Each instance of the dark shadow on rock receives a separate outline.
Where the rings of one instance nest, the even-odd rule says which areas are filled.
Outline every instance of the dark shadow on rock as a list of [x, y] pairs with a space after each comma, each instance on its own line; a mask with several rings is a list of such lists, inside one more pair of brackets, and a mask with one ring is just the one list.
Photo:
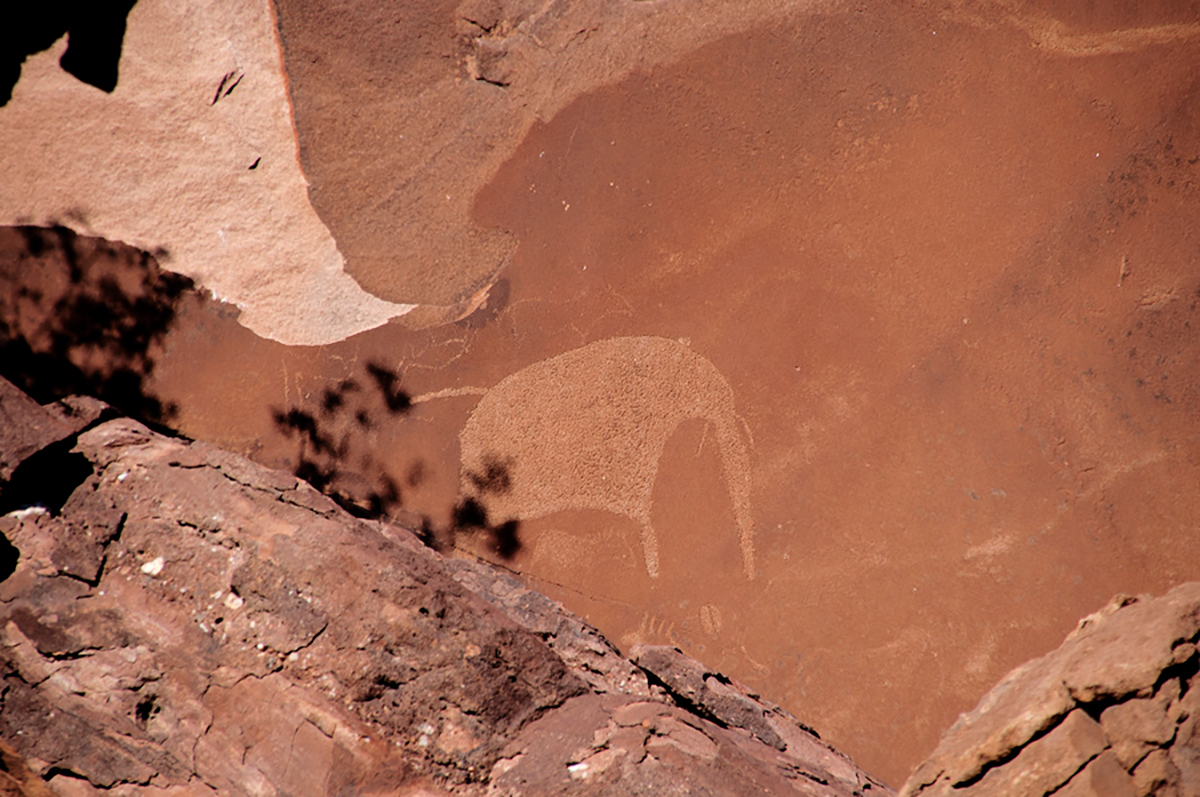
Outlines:
[[396, 415], [405, 414], [411, 409], [411, 397], [399, 388], [400, 381], [398, 374], [394, 371], [371, 361], [366, 367], [368, 373], [374, 382], [383, 399], [385, 405], [389, 412]]
[[485, 528], [488, 523], [488, 516], [486, 510], [478, 500], [470, 496], [461, 500], [454, 510], [453, 521], [455, 528], [464, 530]]
[[490, 528], [495, 550], [504, 559], [512, 559], [522, 547], [518, 534], [521, 521], [515, 519], [511, 519]]
[[[380, 415], [404, 415], [411, 407], [411, 397], [401, 388], [399, 374], [377, 363], [370, 362], [358, 378], [346, 378], [326, 386], [317, 400], [306, 405], [272, 409], [272, 418], [277, 429], [298, 444], [292, 472], [332, 498], [348, 511], [360, 517], [375, 518], [389, 516], [402, 506], [402, 494], [399, 483], [374, 456], [363, 434], [376, 427]], [[363, 388], [364, 383], [375, 389]]]
[[512, 487], [511, 470], [511, 461], [494, 455], [488, 455], [483, 458], [484, 470], [468, 472], [467, 478], [481, 494], [492, 494], [501, 495], [510, 492]]
[[0, 582], [4, 581], [15, 572], [20, 556], [20, 552], [5, 535], [0, 534]]
[[492, 550], [503, 559], [510, 560], [521, 550], [522, 544], [519, 537], [520, 521], [514, 518], [499, 522], [493, 522], [483, 504], [475, 497], [467, 496], [460, 499], [454, 510], [452, 524], [449, 534], [451, 546], [458, 534], [484, 534]]
[[160, 270], [153, 255], [121, 243], [80, 236], [63, 227], [0, 227], [0, 374], [42, 404], [76, 394], [95, 396], [128, 415], [162, 430], [174, 417], [178, 408], [153, 396], [146, 385], [184, 298], [200, 301], [189, 278]]
[[[520, 521], [515, 518], [497, 522], [490, 518], [485, 506], [476, 496], [466, 495], [461, 498], [454, 511], [452, 533], [484, 533], [493, 551], [503, 559], [512, 559], [522, 547], [519, 537]], [[506, 494], [512, 490], [512, 460], [495, 454], [488, 454], [483, 457], [483, 468], [478, 471], [469, 471], [464, 474], [465, 478], [480, 496]]]
[[[389, 416], [405, 416], [412, 408], [411, 396], [402, 389], [399, 373], [376, 362], [368, 362], [361, 373], [328, 384], [303, 405], [271, 409], [275, 429], [296, 443], [292, 473], [324, 493], [355, 516], [374, 519], [389, 517], [411, 528], [426, 545], [440, 552], [452, 548], [459, 534], [485, 535], [492, 550], [504, 559], [511, 559], [521, 549], [518, 519], [493, 522], [479, 498], [463, 497], [453, 509], [449, 527], [437, 527], [428, 516], [404, 511], [401, 482], [414, 489], [426, 478], [424, 462], [419, 460], [409, 465], [402, 475], [394, 476], [374, 455], [368, 434]], [[511, 461], [495, 456], [486, 458], [480, 472], [466, 474], [467, 480], [480, 496], [504, 494], [512, 489]]]
[[50, 445], [35, 453], [18, 466], [0, 494], [0, 515], [19, 509], [35, 506], [43, 507], [55, 514], [59, 513], [69, 497], [94, 471], [86, 456], [71, 451], [75, 444], [75, 436]]
[[48, 48], [64, 35], [68, 34], [68, 48], [60, 59], [60, 66], [81, 81], [110, 93], [116, 88], [127, 18], [137, 0], [51, 0], [50, 2], [12, 3], [0, 14], [0, 107], [7, 104], [20, 77], [23, 64], [27, 57]]

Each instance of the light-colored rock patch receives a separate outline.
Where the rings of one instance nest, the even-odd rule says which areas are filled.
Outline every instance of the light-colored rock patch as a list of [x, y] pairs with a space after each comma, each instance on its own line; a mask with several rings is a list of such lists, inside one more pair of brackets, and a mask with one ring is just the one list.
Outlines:
[[293, 345], [318, 345], [378, 326], [412, 308], [367, 294], [343, 269], [343, 259], [332, 236], [310, 205], [302, 172], [275, 26], [266, 0], [142, 0], [130, 12], [116, 90], [108, 95], [58, 68], [66, 39], [27, 60], [10, 102], [0, 110], [0, 224], [64, 225], [82, 233], [120, 240], [157, 254], [161, 266], [191, 277], [217, 297], [241, 307], [240, 322], [259, 335]]

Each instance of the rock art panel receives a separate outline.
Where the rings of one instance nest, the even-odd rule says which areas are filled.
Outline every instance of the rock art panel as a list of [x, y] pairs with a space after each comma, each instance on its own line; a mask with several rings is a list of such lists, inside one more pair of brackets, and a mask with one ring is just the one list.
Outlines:
[[77, 232], [122, 241], [154, 253], [164, 267], [187, 276], [243, 310], [239, 321], [257, 334], [289, 344], [314, 345], [338, 340], [408, 312], [412, 305], [390, 303], [365, 292], [345, 271], [337, 244], [310, 204], [299, 155], [271, 6], [266, 0], [172, 1], [142, 0], [129, 13], [116, 84], [111, 93], [81, 82], [58, 66], [67, 45], [65, 38], [26, 60], [9, 102], [0, 109], [0, 224], [63, 225]]
[[753, 526], [750, 505], [749, 434], [735, 410], [732, 388], [709, 361], [680, 342], [660, 337], [623, 337], [599, 341], [538, 362], [507, 377], [486, 393], [469, 417], [460, 435], [462, 492], [484, 508], [489, 518], [527, 520], [567, 510], [600, 509], [624, 516], [640, 523], [646, 568], [651, 577], [659, 576], [658, 540], [651, 522], [652, 493], [660, 459], [668, 439], [679, 423], [696, 417], [708, 421], [717, 436], [723, 475], [732, 502], [746, 578], [754, 578]]

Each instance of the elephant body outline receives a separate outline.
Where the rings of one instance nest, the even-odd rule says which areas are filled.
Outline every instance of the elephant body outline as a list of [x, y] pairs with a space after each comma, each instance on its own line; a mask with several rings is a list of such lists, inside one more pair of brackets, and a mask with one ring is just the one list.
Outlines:
[[[650, 518], [653, 488], [666, 442], [681, 422], [699, 417], [715, 428], [723, 477], [733, 506], [744, 573], [752, 581], [755, 573], [753, 530], [750, 503], [749, 429], [734, 409], [733, 390], [713, 364], [681, 342], [660, 336], [606, 338], [537, 362], [510, 374], [484, 393], [460, 431], [460, 488], [465, 496], [482, 504], [489, 517], [528, 520], [568, 510], [600, 509], [631, 518], [640, 525], [645, 564], [651, 579], [659, 576], [658, 539]], [[502, 489], [482, 476], [502, 466], [506, 470]]]

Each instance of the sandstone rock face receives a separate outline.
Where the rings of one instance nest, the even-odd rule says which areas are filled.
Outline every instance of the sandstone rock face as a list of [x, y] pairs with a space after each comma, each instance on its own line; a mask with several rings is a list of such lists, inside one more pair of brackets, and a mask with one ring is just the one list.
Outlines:
[[1118, 596], [1102, 610], [1084, 619], [1057, 650], [1014, 670], [947, 731], [933, 755], [916, 769], [900, 792], [904, 795], [1114, 795], [1193, 795], [1200, 786], [1200, 736], [1197, 732], [1198, 661], [1196, 643], [1200, 635], [1200, 584], [1190, 582], [1157, 599]]
[[[948, 724], [1014, 665], [1055, 645], [1072, 622], [1119, 590], [1160, 594], [1200, 572], [1194, 528], [1200, 497], [1195, 421], [1200, 415], [1199, 271], [1200, 89], [1195, 2], [1098, 4], [1087, 0], [964, 0], [947, 3], [453, 0], [276, 0], [139, 0], [129, 15], [118, 71], [100, 85], [75, 80], [64, 41], [30, 58], [0, 114], [0, 220], [121, 238], [243, 308], [239, 319], [187, 311], [159, 346], [157, 368], [134, 361], [178, 430], [300, 475], [363, 508], [405, 509], [452, 530], [462, 494], [463, 434], [477, 407], [491, 442], [515, 396], [580, 424], [514, 453], [512, 496], [476, 496], [522, 521], [496, 553], [531, 583], [580, 612], [625, 650], [637, 642], [678, 647], [776, 698], [889, 782], [900, 783]], [[613, 367], [611, 391], [627, 418], [606, 439], [590, 415], [553, 398], [604, 398], [589, 368], [603, 341], [677, 340], [716, 369], [746, 427], [744, 468], [729, 423], [681, 422], [664, 442], [632, 397], [659, 382]], [[578, 464], [578, 441], [603, 440], [602, 464], [638, 465], [640, 494], [600, 488], [572, 507], [584, 468], [547, 498], [554, 463]], [[56, 561], [78, 578], [95, 579], [113, 526], [92, 524]], [[363, 371], [378, 363], [407, 393], [445, 397], [394, 413]], [[571, 379], [551, 389], [522, 378], [554, 371]]]
[[[512, 494], [479, 499], [521, 517], [521, 550], [505, 562], [628, 648], [637, 642], [676, 646], [773, 695], [877, 773], [898, 784], [933, 747], [940, 732], [1012, 667], [1055, 646], [1069, 625], [1117, 591], [1162, 593], [1199, 571], [1191, 524], [1200, 502], [1193, 440], [1198, 401], [1197, 287], [1198, 93], [1194, 13], [1184, 5], [970, 0], [961, 3], [563, 2], [424, 0], [322, 4], [278, 1], [278, 23], [310, 199], [364, 288], [389, 301], [423, 304], [401, 320], [318, 351], [281, 350], [234, 334], [178, 338], [158, 388], [186, 409], [178, 428], [285, 468], [309, 454], [281, 437], [264, 407], [300, 407], [323, 422], [321, 396], [376, 360], [397, 372], [413, 396], [442, 395], [364, 431], [348, 411], [339, 415], [354, 454], [344, 459], [373, 485], [381, 470], [401, 488], [404, 507], [445, 528], [462, 493], [462, 435], [477, 407], [493, 422], [500, 413], [475, 397], [503, 385], [531, 388], [496, 404], [514, 409], [554, 406], [554, 389], [518, 378], [550, 372], [607, 341], [653, 336], [680, 341], [719, 371], [750, 431], [746, 472], [729, 468], [749, 489], [756, 579], [746, 580], [732, 531], [741, 525], [713, 424], [681, 423], [658, 459], [659, 435], [612, 434], [600, 459], [655, 473], [652, 523], [659, 550], [659, 578], [649, 578], [639, 514], [598, 489], [586, 506], [542, 516], [537, 484], [517, 476]], [[580, 426], [539, 442], [529, 466], [575, 462], [578, 441], [597, 434], [592, 415], [574, 412]], [[590, 367], [562, 386], [570, 397], [593, 396]], [[639, 381], [614, 368], [613, 394], [623, 406]], [[427, 308], [422, 324], [454, 318], [480, 300], [485, 305], [459, 323], [408, 329]], [[360, 469], [358, 452], [371, 455], [379, 471]]]
[[[0, 531], [19, 552], [0, 585], [0, 737], [8, 744], [0, 752], [14, 794], [95, 794], [412, 794], [448, 791], [476, 794], [638, 794], [676, 792], [842, 795], [888, 792], [787, 714], [674, 650], [646, 650], [632, 663], [586, 623], [491, 566], [443, 559], [402, 528], [354, 518], [302, 481], [201, 443], [164, 437], [91, 401], [72, 400], [44, 408], [0, 381], [0, 409], [5, 418], [3, 461], [10, 476], [41, 456], [41, 474], [71, 476], [71, 491], [38, 489], [15, 477], [0, 483], [9, 513], [0, 518]], [[689, 677], [707, 685], [700, 697], [683, 684]]]
[[[271, 5], [265, 0], [228, 0], [219, 4], [147, 1], [137, 3], [128, 16], [118, 78], [109, 94], [74, 78], [58, 66], [67, 45], [65, 39], [26, 59], [9, 103], [0, 106], [0, 147], [5, 151], [5, 178], [0, 184], [0, 219], [5, 223], [57, 225], [130, 243], [159, 254], [171, 269], [195, 279], [209, 291], [242, 307], [241, 322], [262, 336], [294, 344], [318, 344], [342, 338], [409, 311], [412, 305], [388, 303], [364, 291], [344, 270], [338, 246], [309, 203], [306, 180], [301, 170]], [[20, 29], [6, 32], [20, 39]]]
[[479, 304], [511, 258], [517, 243], [508, 231], [480, 224], [473, 216], [478, 195], [534, 127], [549, 120], [578, 97], [639, 72], [649, 72], [708, 42], [759, 25], [787, 25], [786, 15], [824, 12], [837, 5], [821, 0], [794, 3], [758, 2], [731, 4], [705, 0], [685, 4], [606, 1], [591, 3], [540, 3], [527, 0], [420, 0], [395, 9], [360, 0], [321, 8], [306, 2], [278, 1], [279, 25], [304, 170], [312, 182], [312, 202], [346, 254], [348, 271], [371, 293], [394, 302], [418, 302], [421, 306], [405, 319], [408, 323], [433, 323], [465, 314]]
[[[505, 232], [478, 226], [470, 216], [475, 195], [538, 119], [547, 119], [579, 94], [680, 54], [700, 42], [782, 16], [777, 3], [746, 4], [734, 9], [706, 0], [703, 10], [618, 2], [539, 9], [527, 2], [410, 3], [400, 10], [363, 7], [316, 9], [307, 4], [243, 0], [183, 3], [145, 0], [132, 5], [103, 91], [62, 69], [68, 40], [37, 41], [42, 31], [5, 31], [24, 50], [46, 48], [27, 57], [7, 103], [0, 104], [0, 136], [7, 179], [0, 186], [0, 224], [58, 224], [170, 255], [169, 266], [242, 309], [241, 322], [261, 336], [298, 346], [333, 342], [423, 308], [411, 321], [418, 325], [456, 318], [476, 307], [511, 255], [514, 243]], [[300, 129], [320, 208], [336, 229], [337, 241], [308, 200], [309, 181], [301, 166], [292, 101], [305, 117]], [[427, 40], [421, 56], [392, 55], [398, 37]], [[382, 66], [397, 84], [383, 91], [363, 68]]]

